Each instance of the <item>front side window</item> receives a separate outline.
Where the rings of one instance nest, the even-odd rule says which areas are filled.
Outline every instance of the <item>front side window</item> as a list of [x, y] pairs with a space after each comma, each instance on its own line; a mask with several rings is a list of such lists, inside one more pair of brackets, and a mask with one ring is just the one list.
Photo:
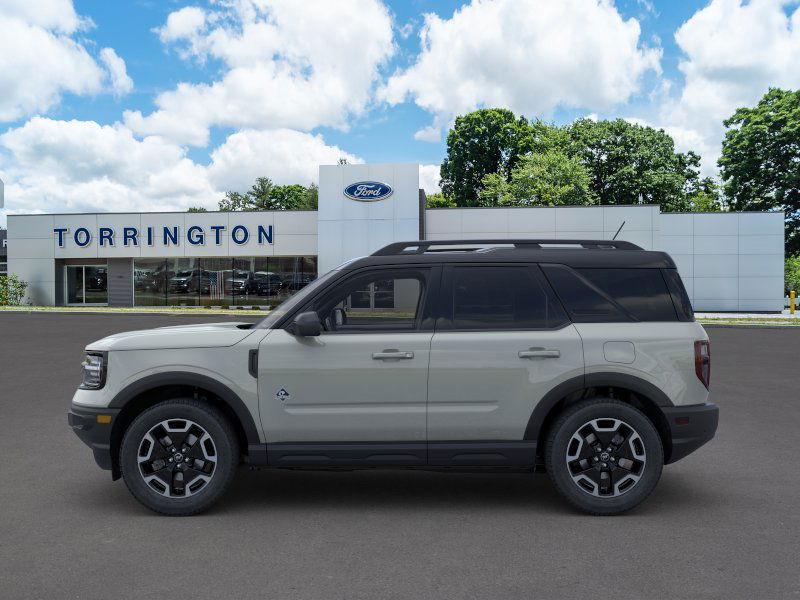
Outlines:
[[314, 305], [312, 309], [316, 310], [326, 331], [343, 333], [365, 331], [409, 331], [416, 330], [419, 324], [427, 282], [426, 270], [382, 269], [348, 278]]
[[536, 271], [527, 266], [457, 266], [450, 271], [447, 288], [449, 292], [448, 307], [442, 326], [453, 330], [517, 330], [557, 328], [567, 323], [567, 317], [550, 292], [541, 284]]

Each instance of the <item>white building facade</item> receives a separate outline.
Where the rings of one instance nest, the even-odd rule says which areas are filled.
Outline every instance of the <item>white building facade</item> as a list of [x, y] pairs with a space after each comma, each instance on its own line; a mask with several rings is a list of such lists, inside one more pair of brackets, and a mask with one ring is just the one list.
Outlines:
[[128, 306], [186, 305], [190, 306], [273, 305], [324, 272], [349, 259], [368, 254], [393, 241], [491, 238], [590, 239], [618, 239], [630, 241], [645, 249], [664, 250], [674, 258], [696, 311], [779, 311], [783, 309], [784, 213], [665, 214], [656, 206], [594, 206], [590, 207], [425, 209], [416, 163], [320, 166], [318, 211], [171, 213], [120, 213], [8, 215], [8, 270], [29, 283], [27, 302], [38, 305], [77, 305], [92, 304]]

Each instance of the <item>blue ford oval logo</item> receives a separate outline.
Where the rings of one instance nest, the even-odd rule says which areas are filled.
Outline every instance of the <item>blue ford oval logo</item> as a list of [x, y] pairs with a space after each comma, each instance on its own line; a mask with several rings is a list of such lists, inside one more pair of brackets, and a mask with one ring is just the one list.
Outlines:
[[344, 194], [353, 200], [369, 202], [382, 200], [390, 196], [393, 192], [393, 188], [387, 184], [371, 181], [363, 181], [351, 184], [344, 189]]

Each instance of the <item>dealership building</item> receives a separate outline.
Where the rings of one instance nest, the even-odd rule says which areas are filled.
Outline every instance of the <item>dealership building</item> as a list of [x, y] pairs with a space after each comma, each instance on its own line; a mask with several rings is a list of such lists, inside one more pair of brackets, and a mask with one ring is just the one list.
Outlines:
[[[393, 241], [467, 239], [613, 239], [630, 241], [645, 249], [664, 250], [674, 258], [696, 311], [782, 311], [784, 304], [784, 213], [662, 213], [657, 205], [533, 208], [460, 208], [426, 209], [424, 192], [420, 189], [418, 164], [400, 164], [320, 166], [319, 171], [319, 211], [114, 213], [8, 215], [7, 268], [29, 284], [26, 300], [36, 305], [186, 306], [271, 306], [326, 271], [354, 257], [366, 255]], [[359, 301], [371, 307], [380, 291], [366, 289]]]

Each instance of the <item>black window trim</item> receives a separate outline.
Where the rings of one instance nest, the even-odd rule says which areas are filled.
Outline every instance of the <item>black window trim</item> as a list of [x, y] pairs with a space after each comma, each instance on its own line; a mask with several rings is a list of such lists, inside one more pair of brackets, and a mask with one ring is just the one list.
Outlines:
[[287, 315], [277, 328], [286, 330], [298, 314], [311, 310], [320, 301], [324, 301], [325, 297], [333, 294], [338, 287], [352, 280], [376, 272], [385, 271], [416, 271], [424, 277], [423, 289], [417, 318], [414, 327], [410, 329], [383, 329], [378, 327], [360, 330], [355, 329], [346, 331], [323, 331], [322, 336], [335, 335], [352, 335], [378, 333], [408, 334], [434, 331], [435, 314], [441, 281], [441, 265], [433, 264], [411, 264], [377, 265], [372, 265], [346, 272], [332, 281], [293, 313]]
[[[572, 318], [542, 272], [537, 263], [529, 262], [459, 262], [443, 264], [437, 314], [435, 320], [435, 332], [440, 333], [467, 333], [553, 331], [558, 331], [572, 325]], [[464, 267], [493, 268], [524, 268], [528, 270], [533, 278], [541, 287], [550, 300], [560, 307], [567, 319], [557, 326], [550, 327], [524, 328], [519, 327], [505, 328], [453, 328], [451, 319], [452, 311], [452, 296], [453, 270]]]

